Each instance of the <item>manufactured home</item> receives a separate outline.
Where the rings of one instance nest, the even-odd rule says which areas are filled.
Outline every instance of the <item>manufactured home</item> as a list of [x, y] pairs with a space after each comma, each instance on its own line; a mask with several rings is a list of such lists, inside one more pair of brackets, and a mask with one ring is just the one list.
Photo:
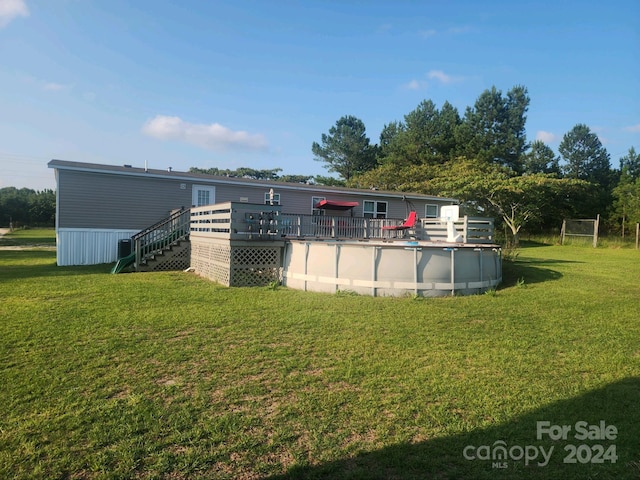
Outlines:
[[119, 256], [118, 247], [121, 240], [129, 239], [155, 224], [164, 221], [177, 211], [187, 211], [193, 207], [229, 202], [263, 205], [277, 205], [283, 214], [345, 216], [387, 220], [391, 223], [400, 222], [408, 216], [409, 211], [415, 211], [419, 218], [439, 218], [441, 207], [458, 203], [455, 199], [417, 194], [290, 183], [219, 176], [177, 171], [139, 168], [128, 165], [119, 166], [56, 160], [50, 160], [48, 167], [54, 169], [57, 187], [56, 212], [57, 265], [85, 265], [115, 262]]

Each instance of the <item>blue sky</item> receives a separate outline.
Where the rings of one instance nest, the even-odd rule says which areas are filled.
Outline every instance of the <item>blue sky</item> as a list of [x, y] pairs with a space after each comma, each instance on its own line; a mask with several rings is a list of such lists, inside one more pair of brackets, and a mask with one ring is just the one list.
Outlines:
[[614, 168], [632, 145], [640, 151], [640, 3], [636, 0], [587, 1], [383, 1], [159, 0], [0, 0], [0, 187], [55, 188], [54, 174], [46, 165], [51, 158], [118, 165], [128, 164], [186, 171], [191, 167], [282, 169], [284, 174], [327, 175], [322, 163], [314, 161], [310, 146], [343, 115], [353, 115], [364, 121], [369, 138], [376, 144], [384, 124], [401, 119], [427, 98], [439, 105], [448, 100], [463, 113], [485, 89], [495, 86], [505, 93], [515, 85], [527, 86], [531, 100], [526, 128], [528, 140], [542, 139], [556, 151], [562, 136], [578, 123], [585, 123], [598, 135], [610, 154]]

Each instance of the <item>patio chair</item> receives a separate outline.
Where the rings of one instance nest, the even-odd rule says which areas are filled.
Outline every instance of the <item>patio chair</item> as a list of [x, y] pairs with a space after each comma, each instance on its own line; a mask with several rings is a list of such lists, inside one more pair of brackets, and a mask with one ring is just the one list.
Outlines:
[[402, 224], [398, 225], [382, 226], [382, 230], [394, 231], [399, 232], [403, 232], [407, 230], [415, 228], [416, 221], [417, 219], [417, 215], [416, 211], [411, 211], [406, 219]]

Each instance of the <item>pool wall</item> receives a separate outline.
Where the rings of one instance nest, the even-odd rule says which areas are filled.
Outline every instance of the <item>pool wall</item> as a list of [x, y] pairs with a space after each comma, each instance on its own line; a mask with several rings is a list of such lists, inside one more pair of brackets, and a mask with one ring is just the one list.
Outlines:
[[299, 290], [333, 293], [340, 291], [350, 291], [360, 294], [376, 296], [436, 296], [477, 294], [496, 287], [502, 280], [501, 248], [496, 245], [449, 244], [412, 241], [315, 241], [290, 239], [284, 244], [282, 281], [283, 285]]

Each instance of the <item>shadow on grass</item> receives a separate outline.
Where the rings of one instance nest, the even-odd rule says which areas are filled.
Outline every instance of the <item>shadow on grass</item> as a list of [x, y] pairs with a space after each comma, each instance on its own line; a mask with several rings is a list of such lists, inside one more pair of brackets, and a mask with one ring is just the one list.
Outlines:
[[56, 263], [56, 251], [46, 250], [28, 249], [30, 250], [0, 250], [0, 282], [30, 278], [68, 276], [87, 274], [106, 273], [110, 271], [111, 265], [72, 266], [68, 267], [58, 267]]
[[542, 241], [536, 240], [527, 239], [523, 240], [521, 238], [520, 243], [520, 247], [550, 247], [555, 245], [554, 243], [550, 243]]
[[[637, 406], [640, 395], [640, 378], [633, 377], [616, 382], [574, 398], [554, 403], [516, 418], [509, 422], [448, 437], [435, 438], [424, 442], [393, 445], [379, 450], [357, 454], [353, 457], [313, 466], [295, 466], [285, 474], [268, 477], [272, 480], [314, 479], [488, 479], [492, 478], [517, 479], [583, 479], [587, 478], [608, 479], [640, 478], [640, 438], [638, 427], [640, 423], [640, 410]], [[547, 434], [537, 439], [537, 422], [546, 422], [552, 425], [566, 425], [570, 427], [565, 439], [551, 440]], [[586, 430], [596, 432], [602, 438], [580, 439], [581, 427], [577, 422], [587, 422]], [[603, 438], [600, 426], [601, 421], [617, 429], [616, 437]], [[493, 454], [501, 453], [499, 445], [506, 446], [506, 457], [493, 459]], [[580, 448], [579, 456], [571, 456], [570, 445]], [[598, 444], [609, 454], [600, 456]], [[491, 452], [489, 459], [484, 459], [487, 452]], [[574, 458], [576, 463], [564, 463]], [[530, 459], [524, 460], [525, 450]], [[590, 462], [594, 458], [602, 463]], [[610, 454], [614, 451], [616, 458]]]
[[520, 279], [525, 279], [527, 284], [531, 284], [557, 280], [562, 279], [562, 274], [555, 270], [538, 266], [546, 263], [541, 263], [518, 260], [514, 262], [510, 261], [503, 261], [502, 272], [502, 281], [500, 285], [500, 289], [512, 287], [516, 285]]
[[571, 260], [553, 259], [531, 258], [523, 258], [516, 261], [524, 264], [535, 265], [544, 265], [565, 264], [582, 264], [586, 262]]
[[0, 237], [0, 247], [7, 246], [15, 246], [32, 247], [30, 246], [39, 247], [37, 246], [56, 247], [56, 242], [55, 238], [51, 239], [38, 237]]

